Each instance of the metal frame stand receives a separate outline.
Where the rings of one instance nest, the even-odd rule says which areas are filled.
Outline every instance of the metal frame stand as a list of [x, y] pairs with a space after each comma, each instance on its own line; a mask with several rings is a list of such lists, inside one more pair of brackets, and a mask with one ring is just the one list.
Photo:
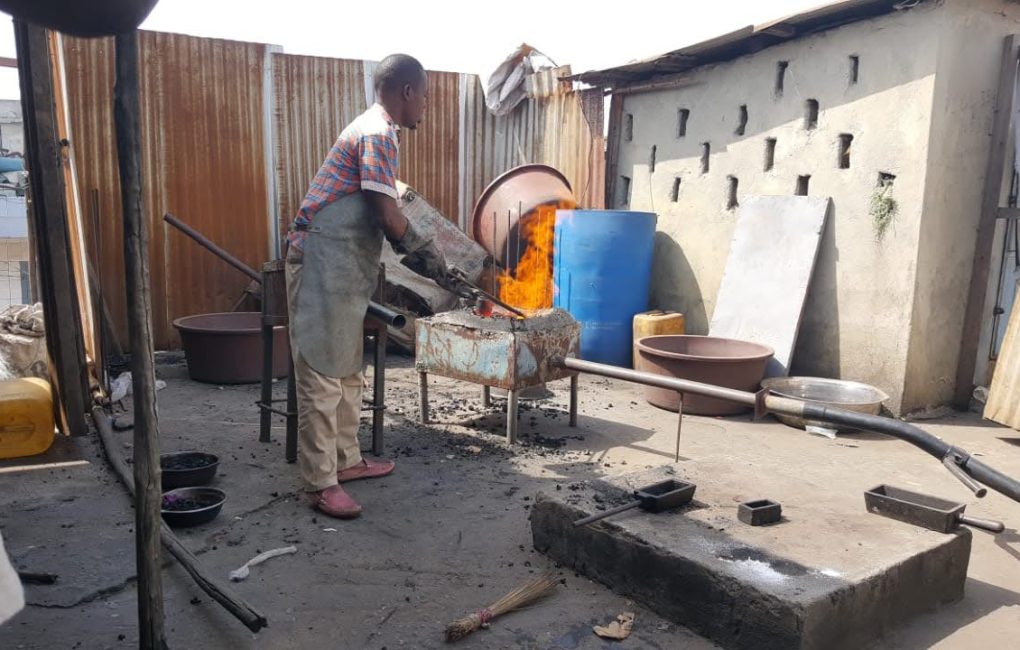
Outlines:
[[[516, 444], [518, 440], [519, 420], [519, 389], [508, 389], [507, 396], [506, 438], [508, 444]], [[419, 421], [422, 424], [430, 424], [428, 385], [428, 372], [419, 370], [418, 375]], [[569, 403], [569, 416], [568, 425], [573, 428], [577, 426], [578, 417], [578, 374], [570, 376]], [[481, 400], [483, 408], [488, 408], [492, 406], [491, 387], [486, 385], [481, 385]]]
[[[272, 399], [274, 344], [273, 330], [275, 326], [288, 324], [284, 270], [284, 260], [274, 260], [263, 265], [262, 284], [263, 290], [261, 331], [263, 356], [260, 400], [256, 403], [260, 411], [259, 442], [271, 443], [272, 414], [283, 416], [286, 420], [285, 459], [289, 464], [297, 461], [297, 405], [295, 376], [293, 358], [289, 359], [287, 394], [284, 399]], [[371, 399], [363, 400], [362, 411], [372, 411], [372, 453], [377, 456], [383, 455], [385, 449], [384, 430], [385, 392], [385, 363], [388, 333], [386, 324], [367, 317], [364, 324], [365, 336], [373, 339], [373, 391]], [[277, 409], [272, 404], [286, 401], [286, 410]]]

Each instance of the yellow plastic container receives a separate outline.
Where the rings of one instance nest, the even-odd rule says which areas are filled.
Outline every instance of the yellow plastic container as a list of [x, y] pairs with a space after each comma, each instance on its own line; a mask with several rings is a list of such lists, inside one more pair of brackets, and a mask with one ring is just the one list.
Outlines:
[[[650, 336], [665, 335], [680, 335], [685, 334], [685, 319], [683, 313], [668, 311], [655, 310], [635, 315], [633, 319], [633, 342], [635, 343], [642, 338]], [[635, 345], [633, 356], [633, 364], [636, 369], [638, 359], [637, 350]]]
[[52, 444], [54, 437], [54, 423], [51, 390], [48, 381], [36, 378], [22, 378], [0, 382], [0, 459], [4, 459], [35, 455], [45, 452]]

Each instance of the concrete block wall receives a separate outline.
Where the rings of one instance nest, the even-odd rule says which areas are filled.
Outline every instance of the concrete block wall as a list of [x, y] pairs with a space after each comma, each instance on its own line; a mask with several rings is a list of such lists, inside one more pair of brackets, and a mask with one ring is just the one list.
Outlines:
[[[991, 118], [982, 102], [966, 102], [946, 113], [933, 109], [965, 86], [972, 94], [997, 79], [997, 62], [987, 62], [990, 51], [1000, 52], [1001, 39], [993, 38], [975, 48], [973, 32], [988, 21], [976, 18], [959, 34], [954, 26], [961, 15], [1016, 6], [1004, 0], [979, 0], [978, 4], [937, 2], [797, 39], [730, 62], [699, 68], [685, 87], [625, 96], [620, 151], [615, 205], [659, 213], [652, 301], [655, 307], [685, 312], [691, 333], [706, 333], [726, 260], [741, 197], [748, 194], [791, 195], [805, 189], [809, 195], [832, 197], [834, 209], [823, 239], [793, 362], [794, 373], [855, 379], [876, 385], [891, 394], [890, 409], [897, 414], [947, 400], [953, 387], [929, 376], [953, 377], [965, 294], [977, 214], [960, 212], [974, 196], [962, 191], [953, 202], [932, 193], [929, 179], [957, 173], [957, 183], [980, 188], [983, 166], [962, 168], [987, 154], [987, 145], [971, 141]], [[879, 236], [871, 201], [880, 185], [891, 181], [897, 211], [889, 227]], [[962, 64], [952, 76], [947, 61], [964, 45], [980, 50], [964, 58], [968, 65], [982, 66], [981, 73], [969, 78]], [[944, 137], [959, 111], [972, 111], [973, 128], [955, 137]], [[941, 277], [945, 270], [932, 262], [948, 252], [960, 268], [951, 282]], [[944, 168], [934, 168], [930, 160], [950, 156], [955, 149], [967, 149], [970, 157]], [[769, 147], [775, 147], [771, 166], [765, 161]], [[929, 315], [953, 313], [928, 322]], [[928, 222], [943, 225], [928, 231]]]

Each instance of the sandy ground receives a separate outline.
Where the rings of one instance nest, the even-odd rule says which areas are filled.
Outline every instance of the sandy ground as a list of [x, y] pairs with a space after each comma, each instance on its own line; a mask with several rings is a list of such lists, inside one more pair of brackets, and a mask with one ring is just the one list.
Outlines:
[[[158, 394], [163, 450], [201, 449], [221, 456], [216, 484], [230, 495], [221, 515], [209, 525], [180, 531], [180, 536], [210, 570], [223, 576], [263, 550], [295, 544], [299, 552], [261, 564], [235, 589], [269, 617], [270, 627], [254, 635], [208, 598], [170, 558], [163, 573], [167, 632], [171, 648], [441, 648], [445, 623], [484, 606], [541, 571], [554, 570], [562, 584], [548, 601], [502, 619], [457, 645], [466, 648], [650, 648], [714, 648], [713, 644], [586, 579], [559, 568], [532, 549], [528, 513], [537, 491], [562, 489], [576, 481], [671, 464], [677, 417], [647, 405], [636, 386], [587, 377], [581, 381], [580, 428], [567, 427], [567, 382], [553, 383], [554, 399], [522, 405], [521, 445], [511, 451], [504, 446], [501, 404], [482, 410], [476, 386], [435, 377], [432, 384], [433, 425], [417, 425], [416, 376], [406, 358], [390, 357], [388, 375], [387, 452], [399, 465], [390, 478], [351, 484], [350, 491], [365, 509], [359, 521], [337, 522], [312, 512], [300, 497], [296, 468], [283, 462], [283, 422], [277, 420], [272, 444], [258, 443], [257, 386], [214, 387], [190, 381], [178, 355], [164, 355], [157, 368], [169, 386]], [[681, 467], [699, 463], [732, 471], [734, 494], [768, 493], [795, 508], [798, 499], [831, 502], [834, 508], [863, 506], [860, 487], [889, 482], [968, 502], [968, 514], [1006, 521], [1007, 532], [997, 537], [976, 531], [965, 600], [916, 619], [886, 636], [876, 648], [1012, 648], [1020, 623], [1020, 506], [994, 493], [977, 502], [933, 459], [905, 443], [865, 433], [830, 441], [772, 422], [684, 417]], [[0, 463], [0, 524], [9, 552], [19, 569], [59, 574], [57, 585], [27, 587], [27, 609], [0, 629], [0, 648], [124, 648], [137, 646], [132, 509], [124, 491], [102, 459], [96, 439], [64, 440], [41, 458]], [[968, 449], [1005, 472], [1020, 477], [1020, 434], [965, 413], [923, 425], [931, 432]], [[624, 611], [636, 612], [633, 636], [621, 643], [600, 640], [590, 629]], [[820, 526], [817, 533], [841, 544], [848, 535], [837, 526]], [[125, 431], [121, 453], [130, 457], [130, 431]], [[369, 446], [368, 426], [362, 426], [362, 446]]]

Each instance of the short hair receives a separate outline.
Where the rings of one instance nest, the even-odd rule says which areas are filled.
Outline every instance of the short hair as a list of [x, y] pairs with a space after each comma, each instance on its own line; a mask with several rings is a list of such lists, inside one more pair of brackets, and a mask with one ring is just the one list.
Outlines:
[[400, 89], [407, 83], [417, 88], [426, 80], [426, 73], [421, 63], [413, 57], [403, 54], [393, 54], [384, 58], [377, 67], [374, 74], [374, 85], [377, 93], [385, 91]]

